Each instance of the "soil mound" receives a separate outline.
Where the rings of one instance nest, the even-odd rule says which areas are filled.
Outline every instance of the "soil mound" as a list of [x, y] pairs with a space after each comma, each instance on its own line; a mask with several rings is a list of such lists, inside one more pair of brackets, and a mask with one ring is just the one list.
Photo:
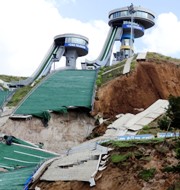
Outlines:
[[104, 118], [108, 117], [112, 117], [120, 113], [137, 113], [137, 110], [145, 109], [157, 100], [160, 99], [168, 99], [169, 95], [180, 96], [180, 67], [172, 63], [168, 63], [158, 62], [159, 63], [153, 62], [139, 62], [136, 70], [129, 74], [125, 76], [120, 76], [104, 85], [98, 89], [94, 106], [93, 114], [101, 113]]

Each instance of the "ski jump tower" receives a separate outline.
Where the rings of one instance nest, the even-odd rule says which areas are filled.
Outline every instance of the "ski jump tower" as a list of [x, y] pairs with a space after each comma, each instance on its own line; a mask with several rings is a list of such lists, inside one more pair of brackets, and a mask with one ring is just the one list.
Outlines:
[[115, 41], [119, 41], [121, 42], [121, 46], [119, 51], [114, 54], [116, 58], [117, 62], [132, 56], [134, 53], [133, 45], [135, 37], [136, 38], [142, 37], [144, 34], [145, 29], [148, 29], [155, 25], [155, 21], [154, 23], [155, 16], [153, 12], [149, 10], [139, 6], [133, 6], [133, 3], [129, 6], [117, 9], [110, 11], [108, 17], [109, 17], [109, 21], [108, 23], [110, 27], [107, 37], [101, 52], [96, 60], [92, 61], [86, 60], [85, 63], [82, 63], [82, 66], [90, 66], [96, 68], [103, 66], [107, 66], [110, 65], [110, 59], [111, 57], [114, 44]]
[[144, 34], [145, 29], [151, 28], [155, 23], [154, 21], [155, 17], [154, 13], [149, 10], [139, 6], [138, 7], [134, 7], [132, 3], [129, 7], [124, 7], [119, 9], [115, 9], [109, 12], [109, 23], [108, 23], [110, 27], [121, 27], [123, 32], [122, 31], [122, 36], [118, 39], [122, 42], [121, 43], [120, 51], [115, 54], [117, 60], [121, 60], [130, 57], [134, 54], [133, 43], [134, 43], [134, 39], [137, 38], [142, 37]]
[[44, 76], [47, 76], [50, 72], [53, 63], [58, 62], [64, 55], [66, 58], [66, 68], [75, 69], [76, 69], [76, 59], [79, 57], [87, 55], [89, 50], [88, 51], [88, 47], [89, 39], [84, 36], [77, 34], [69, 33], [65, 33], [67, 34], [58, 35], [54, 37], [54, 39], [53, 43], [42, 61], [39, 66], [32, 75], [28, 78], [27, 79], [11, 83], [9, 87], [14, 88], [25, 86], [30, 84]]

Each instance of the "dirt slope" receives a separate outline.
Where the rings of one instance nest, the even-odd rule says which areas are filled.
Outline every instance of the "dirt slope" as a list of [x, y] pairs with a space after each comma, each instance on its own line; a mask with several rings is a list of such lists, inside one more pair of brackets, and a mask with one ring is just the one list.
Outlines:
[[170, 94], [180, 96], [180, 67], [172, 63], [166, 63], [160, 62], [156, 63], [156, 62], [139, 62], [137, 67], [135, 71], [131, 73], [127, 76], [121, 76], [111, 81], [100, 88], [97, 93], [97, 97], [95, 103], [94, 110], [93, 114], [97, 114], [99, 112], [105, 117], [111, 117], [117, 114], [122, 113], [136, 113], [136, 108], [144, 108], [144, 109], [148, 107], [158, 99], [167, 99]]
[[86, 137], [91, 133], [94, 126], [94, 120], [88, 113], [84, 113], [80, 111], [74, 111], [70, 111], [66, 114], [51, 114], [51, 118], [48, 127], [44, 127], [40, 119], [34, 118], [30, 120], [13, 120], [9, 119], [4, 126], [0, 127], [0, 133], [4, 133], [10, 135], [38, 144], [40, 141], [44, 144], [43, 148], [52, 151], [59, 153], [66, 149], [79, 144], [83, 142]]

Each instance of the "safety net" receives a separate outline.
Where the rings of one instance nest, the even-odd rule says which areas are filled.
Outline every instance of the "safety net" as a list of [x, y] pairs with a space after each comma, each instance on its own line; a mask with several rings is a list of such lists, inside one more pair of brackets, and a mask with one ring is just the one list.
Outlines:
[[49, 120], [50, 118], [49, 111], [62, 112], [66, 112], [68, 108], [72, 106], [75, 107], [82, 107], [91, 108], [93, 92], [96, 79], [96, 75], [97, 71], [93, 70], [62, 70], [56, 72], [52, 74], [42, 82], [39, 86], [32, 90], [26, 98], [20, 105], [15, 112], [15, 114], [26, 115], [31, 115], [43, 118]]

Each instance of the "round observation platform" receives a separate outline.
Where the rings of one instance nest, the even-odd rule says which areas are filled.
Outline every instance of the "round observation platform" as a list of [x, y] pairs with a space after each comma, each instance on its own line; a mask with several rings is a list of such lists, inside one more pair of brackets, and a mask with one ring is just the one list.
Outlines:
[[[139, 26], [141, 26], [145, 29], [147, 29], [153, 26], [154, 26], [155, 22], [154, 23], [155, 18], [155, 14], [151, 11], [142, 7], [138, 6], [134, 6], [133, 9], [134, 7], [133, 19], [135, 23], [139, 24]], [[108, 21], [109, 26], [116, 27], [114, 26], [119, 26], [121, 27], [123, 25], [124, 21], [128, 21], [131, 22], [131, 17], [132, 15], [130, 14], [129, 7], [122, 7], [124, 8], [115, 9], [109, 12], [109, 23]]]
[[79, 57], [84, 56], [88, 54], [88, 38], [87, 38], [84, 36], [77, 34], [68, 33], [66, 34], [58, 35], [54, 37], [54, 42], [56, 46], [60, 46], [64, 47], [65, 50], [63, 55], [66, 57], [66, 67], [76, 68], [76, 59]]
[[54, 41], [56, 45], [60, 46], [64, 46], [66, 50], [76, 50], [78, 57], [87, 55], [88, 53], [88, 47], [89, 39], [84, 36], [77, 34], [68, 33], [66, 34], [58, 35], [54, 37]]

